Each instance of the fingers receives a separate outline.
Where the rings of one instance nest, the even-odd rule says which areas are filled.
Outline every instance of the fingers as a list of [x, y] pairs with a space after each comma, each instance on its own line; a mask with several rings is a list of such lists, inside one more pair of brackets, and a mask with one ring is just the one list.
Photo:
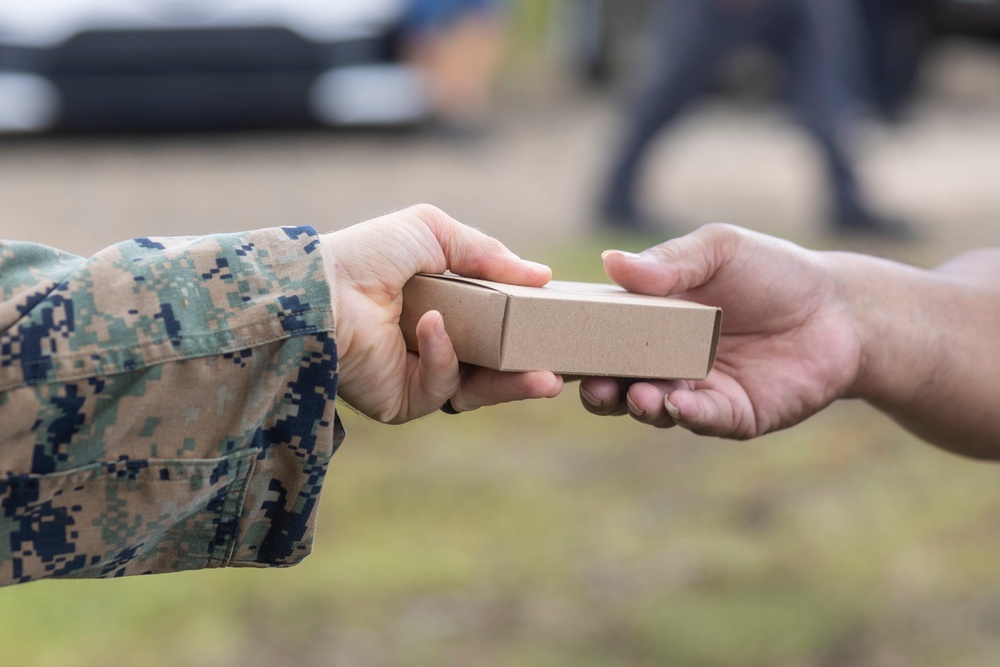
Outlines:
[[749, 401], [740, 397], [730, 398], [726, 392], [713, 388], [695, 388], [692, 382], [677, 380], [665, 380], [632, 382], [611, 378], [587, 378], [581, 381], [580, 389], [581, 399], [586, 409], [592, 413], [604, 416], [628, 415], [638, 422], [660, 428], [679, 426], [694, 433], [734, 439], [745, 439], [756, 435], [756, 423]]
[[669, 295], [684, 292], [703, 285], [715, 275], [733, 253], [734, 249], [748, 232], [728, 225], [715, 224], [706, 226], [691, 234], [660, 244], [638, 254], [614, 250], [607, 251], [602, 255], [606, 273], [614, 281], [629, 291], [655, 295]]
[[637, 383], [630, 388], [627, 400], [630, 415], [636, 420], [656, 427], [667, 428], [675, 425], [697, 434], [742, 440], [759, 435], [753, 411], [748, 401], [732, 397], [717, 389], [702, 388], [698, 389], [689, 388], [683, 381], [667, 382]]
[[581, 380], [579, 389], [581, 401], [586, 409], [595, 414], [603, 416], [614, 416], [623, 415], [628, 413], [625, 397], [628, 386], [626, 380], [604, 377], [589, 377]]
[[422, 316], [417, 325], [418, 356], [416, 378], [411, 395], [407, 420], [436, 411], [449, 399], [453, 408], [459, 412], [471, 411], [481, 407], [519, 400], [556, 397], [563, 388], [563, 378], [548, 371], [508, 373], [472, 366], [461, 368], [445, 329], [442, 317], [438, 311], [429, 311]]
[[[458, 222], [439, 209], [428, 205], [420, 205], [408, 209], [410, 216], [424, 225], [433, 235], [443, 253], [447, 269], [464, 276], [529, 286], [542, 286], [551, 279], [551, 269], [547, 266], [521, 259], [497, 240]], [[433, 267], [427, 267], [420, 270], [431, 271]]]
[[419, 320], [416, 329], [418, 354], [411, 354], [412, 368], [405, 405], [383, 421], [391, 423], [403, 423], [436, 411], [449, 400], [457, 412], [471, 411], [480, 407], [518, 400], [555, 397], [561, 392], [563, 385], [562, 377], [546, 371], [519, 373], [505, 373], [477, 367], [460, 367], [449, 337], [444, 327], [443, 319], [438, 311], [428, 311]]
[[548, 371], [538, 371], [519, 373], [510, 373], [469, 366], [464, 369], [464, 376], [457, 392], [450, 399], [453, 407], [459, 412], [470, 411], [481, 407], [519, 400], [556, 397], [564, 387], [563, 378]]
[[629, 389], [626, 399], [629, 414], [636, 420], [645, 424], [660, 428], [669, 428], [676, 425], [678, 416], [676, 410], [668, 409], [673, 407], [669, 402], [668, 398], [673, 390], [679, 386], [680, 382], [640, 382], [632, 385]]
[[674, 417], [666, 408], [666, 397], [672, 391], [685, 384], [680, 381], [664, 381], [630, 382], [609, 378], [589, 378], [582, 381], [580, 388], [581, 399], [587, 410], [595, 414], [610, 416], [627, 414], [642, 423], [661, 428], [668, 428], [675, 425]]
[[410, 380], [407, 407], [404, 418], [398, 421], [405, 421], [434, 412], [458, 390], [460, 384], [459, 363], [445, 328], [441, 314], [437, 311], [428, 311], [419, 320], [416, 329], [418, 351], [415, 371]]
[[677, 390], [664, 397], [665, 407], [671, 414], [674, 422], [686, 429], [698, 434], [735, 439], [747, 439], [756, 435], [756, 431], [752, 417], [753, 413], [749, 405], [739, 406], [717, 390]]

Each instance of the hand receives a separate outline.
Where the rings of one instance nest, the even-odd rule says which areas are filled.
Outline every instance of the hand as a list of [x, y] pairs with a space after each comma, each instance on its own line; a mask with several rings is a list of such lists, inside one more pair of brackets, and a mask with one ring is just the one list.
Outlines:
[[825, 254], [811, 252], [781, 240], [726, 225], [709, 225], [690, 235], [664, 243], [636, 255], [611, 250], [603, 255], [606, 273], [629, 291], [659, 295], [671, 295], [723, 308], [722, 329], [715, 366], [705, 381], [655, 381], [628, 383], [607, 378], [585, 378], [580, 385], [581, 397], [588, 410], [598, 414], [631, 414], [636, 420], [660, 427], [681, 426], [698, 433], [740, 439], [747, 439], [796, 424], [849, 391], [859, 372], [862, 345], [853, 320], [839, 293], [837, 281]]
[[399, 325], [403, 285], [417, 272], [439, 273], [449, 269], [461, 275], [529, 286], [543, 286], [551, 277], [550, 268], [520, 259], [498, 241], [461, 224], [434, 207], [421, 205], [322, 236], [336, 316], [339, 363], [339, 396], [358, 411], [385, 423], [402, 423], [436, 411], [449, 399], [457, 410], [465, 411], [506, 401], [555, 396], [562, 390], [562, 378], [549, 372], [503, 373], [481, 368], [460, 367], [439, 312], [426, 312], [417, 325], [418, 353], [407, 352]]

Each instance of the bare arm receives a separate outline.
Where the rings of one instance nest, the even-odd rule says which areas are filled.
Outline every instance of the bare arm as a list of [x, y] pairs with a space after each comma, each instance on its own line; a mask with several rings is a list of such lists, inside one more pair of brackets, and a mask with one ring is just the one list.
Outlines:
[[655, 381], [630, 384], [592, 377], [581, 382], [581, 396], [588, 409], [599, 414], [630, 414], [640, 421], [662, 427], [680, 425], [698, 433], [744, 439], [794, 425], [841, 397], [863, 398], [921, 437], [957, 453], [984, 458], [1000, 458], [1000, 381], [994, 371], [1000, 361], [1000, 250], [983, 250], [965, 254], [931, 271], [857, 254], [809, 251], [775, 238], [724, 225], [710, 225], [688, 236], [668, 242], [637, 255], [613, 251], [605, 255], [605, 269], [613, 279], [632, 291], [679, 296], [723, 307], [723, 327], [716, 367], [705, 381]]
[[857, 380], [846, 394], [865, 399], [922, 438], [957, 453], [982, 458], [1000, 458], [1000, 326], [1000, 249], [984, 249], [963, 254], [929, 272], [856, 255], [836, 255], [829, 258], [859, 328], [863, 352]]

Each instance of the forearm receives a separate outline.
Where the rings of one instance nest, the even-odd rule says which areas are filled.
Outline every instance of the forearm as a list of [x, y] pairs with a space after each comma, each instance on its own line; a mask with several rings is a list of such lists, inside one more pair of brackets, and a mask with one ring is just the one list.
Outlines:
[[1000, 376], [995, 372], [1000, 359], [1000, 267], [1000, 250], [985, 250], [963, 255], [935, 269], [922, 270], [892, 262], [848, 254], [831, 255], [842, 297], [852, 312], [862, 344], [861, 367], [848, 395], [865, 399], [921, 438], [957, 453], [978, 458], [1000, 459]]
[[337, 356], [327, 283], [312, 230], [294, 228], [188, 239], [145, 239], [119, 244], [85, 260], [35, 246], [0, 244], [0, 460], [0, 540], [10, 547], [0, 554], [0, 585], [56, 576], [94, 577], [233, 565], [291, 565], [308, 554], [319, 491], [329, 457], [342, 436], [335, 410]]

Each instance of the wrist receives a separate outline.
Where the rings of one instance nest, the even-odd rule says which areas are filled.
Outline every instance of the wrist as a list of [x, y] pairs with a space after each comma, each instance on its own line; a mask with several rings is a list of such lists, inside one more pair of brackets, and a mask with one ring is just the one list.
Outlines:
[[330, 305], [335, 325], [335, 333], [337, 341], [338, 357], [338, 362], [344, 357], [344, 353], [349, 346], [351, 338], [348, 325], [341, 316], [343, 308], [341, 291], [343, 287], [344, 281], [339, 274], [340, 268], [336, 252], [336, 232], [320, 235], [320, 249], [330, 296]]
[[935, 297], [935, 281], [929, 272], [891, 261], [853, 253], [832, 253], [839, 294], [858, 337], [860, 352], [855, 378], [845, 393], [845, 397], [863, 399], [878, 407], [891, 410], [903, 397], [911, 396], [933, 377], [941, 358], [940, 329], [929, 314]]

